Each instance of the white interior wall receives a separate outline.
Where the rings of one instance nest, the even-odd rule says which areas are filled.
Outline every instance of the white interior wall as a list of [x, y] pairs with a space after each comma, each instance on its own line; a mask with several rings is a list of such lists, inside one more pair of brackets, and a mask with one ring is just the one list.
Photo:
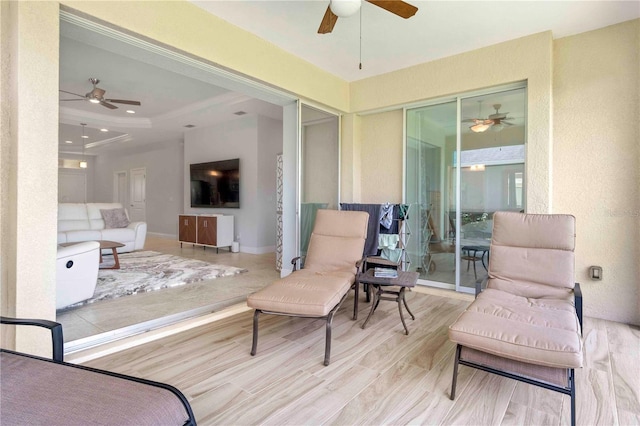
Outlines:
[[89, 186], [88, 197], [88, 202], [113, 202], [114, 182], [114, 172], [146, 167], [146, 220], [149, 233], [156, 234], [172, 238], [177, 238], [178, 214], [182, 213], [183, 187], [182, 183], [184, 162], [183, 142], [174, 140], [172, 141], [160, 142], [114, 154], [107, 153], [95, 157], [93, 162], [95, 179], [93, 186]]
[[[236, 240], [240, 242], [240, 251], [255, 254], [264, 253], [275, 250], [275, 168], [275, 153], [282, 151], [282, 122], [252, 115], [248, 115], [232, 121], [210, 127], [193, 129], [185, 134], [183, 186], [184, 193], [183, 198], [185, 213], [201, 214], [216, 214], [233, 215]], [[240, 209], [206, 208], [190, 208], [189, 173], [189, 164], [232, 159], [240, 158]]]

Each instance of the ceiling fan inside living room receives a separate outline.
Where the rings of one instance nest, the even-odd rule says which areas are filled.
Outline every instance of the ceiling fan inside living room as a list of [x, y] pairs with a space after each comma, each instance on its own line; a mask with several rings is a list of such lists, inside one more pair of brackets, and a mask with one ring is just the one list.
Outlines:
[[77, 99], [61, 99], [61, 101], [75, 101], [84, 100], [92, 103], [99, 104], [110, 109], [117, 109], [118, 107], [112, 103], [116, 103], [141, 106], [141, 102], [133, 100], [111, 99], [108, 99], [104, 96], [106, 92], [105, 90], [97, 87], [100, 82], [100, 80], [96, 78], [89, 78], [89, 82], [93, 85], [93, 89], [84, 95], [79, 94], [62, 90], [58, 91], [80, 97]]
[[331, 33], [339, 17], [346, 17], [351, 16], [359, 11], [363, 2], [368, 2], [405, 19], [412, 17], [417, 12], [418, 8], [410, 4], [400, 0], [330, 0], [330, 4], [327, 8], [318, 30], [319, 34]]

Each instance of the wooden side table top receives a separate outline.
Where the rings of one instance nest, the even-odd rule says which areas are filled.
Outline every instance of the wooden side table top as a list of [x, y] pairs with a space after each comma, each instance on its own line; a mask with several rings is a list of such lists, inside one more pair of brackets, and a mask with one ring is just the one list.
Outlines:
[[[92, 240], [90, 241], [95, 241], [99, 243], [100, 245], [100, 249], [111, 249], [123, 247], [125, 246], [125, 244], [117, 242], [106, 240]], [[75, 242], [69, 242], [63, 243], [57, 244], [62, 247], [66, 247], [81, 243], [86, 241], [77, 241]]]
[[416, 285], [419, 276], [419, 272], [403, 271], [398, 271], [398, 275], [396, 278], [380, 277], [374, 277], [374, 268], [369, 269], [358, 277], [358, 281], [363, 284], [386, 285], [390, 286], [413, 287]]

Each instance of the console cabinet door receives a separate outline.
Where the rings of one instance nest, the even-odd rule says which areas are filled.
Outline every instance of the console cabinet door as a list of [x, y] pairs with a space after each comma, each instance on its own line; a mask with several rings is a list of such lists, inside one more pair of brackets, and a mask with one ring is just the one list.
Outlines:
[[196, 243], [196, 216], [179, 215], [179, 241], [185, 242]]
[[217, 246], [217, 217], [210, 217], [198, 216], [198, 228], [197, 243], [199, 244]]

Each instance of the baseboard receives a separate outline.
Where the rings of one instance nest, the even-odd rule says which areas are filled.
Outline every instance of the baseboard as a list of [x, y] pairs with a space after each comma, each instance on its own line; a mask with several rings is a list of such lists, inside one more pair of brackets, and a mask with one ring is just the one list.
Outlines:
[[175, 234], [168, 234], [152, 232], [147, 232], [147, 235], [154, 237], [165, 239], [169, 239], [176, 240], [178, 239], [178, 236]]
[[250, 247], [240, 244], [240, 252], [244, 253], [253, 254], [259, 255], [260, 254], [272, 253], [276, 251], [276, 247], [274, 246], [252, 247]]

